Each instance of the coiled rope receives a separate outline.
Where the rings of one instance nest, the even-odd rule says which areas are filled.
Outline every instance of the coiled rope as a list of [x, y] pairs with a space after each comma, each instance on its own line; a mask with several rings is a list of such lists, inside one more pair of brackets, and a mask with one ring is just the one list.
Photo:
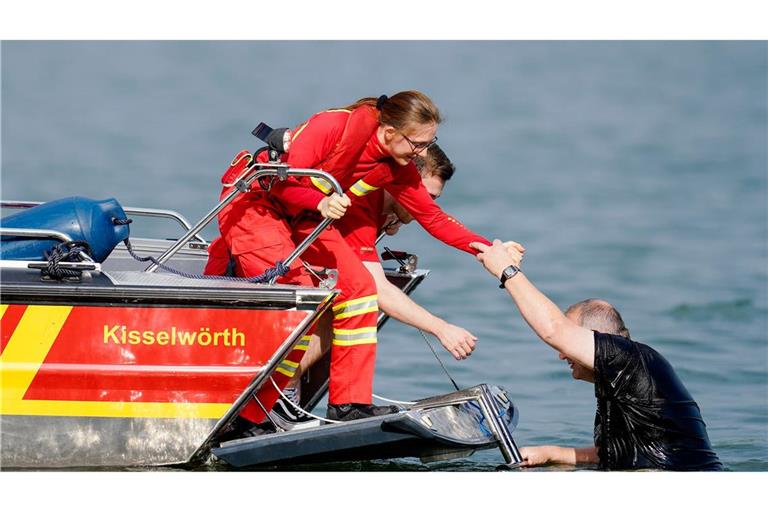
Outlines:
[[[187, 278], [194, 279], [220, 280], [238, 282], [263, 283], [284, 275], [291, 269], [280, 260], [276, 261], [274, 267], [268, 269], [258, 276], [248, 278], [227, 276], [197, 274], [185, 272], [166, 265], [162, 263], [153, 256], [142, 257], [135, 253], [129, 239], [125, 239], [124, 242], [128, 252], [134, 259], [140, 262], [151, 262], [167, 272]], [[115, 225], [124, 225], [132, 223], [132, 219], [121, 219], [113, 218], [112, 220]]]
[[82, 270], [77, 270], [64, 268], [59, 265], [62, 262], [81, 262], [80, 254], [84, 253], [92, 258], [92, 251], [90, 246], [85, 240], [78, 240], [76, 241], [62, 242], [53, 247], [50, 251], [45, 251], [44, 255], [47, 260], [47, 267], [41, 270], [43, 277], [55, 280], [60, 281], [66, 278], [79, 278], [82, 274]]

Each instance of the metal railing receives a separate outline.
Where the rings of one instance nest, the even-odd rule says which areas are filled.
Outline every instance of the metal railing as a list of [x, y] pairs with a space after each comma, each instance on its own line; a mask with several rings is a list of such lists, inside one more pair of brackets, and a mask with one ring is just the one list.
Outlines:
[[[54, 239], [63, 242], [73, 242], [72, 238], [63, 232], [52, 230], [25, 228], [16, 228], [0, 227], [0, 236], [8, 236], [32, 238]], [[83, 252], [79, 252], [78, 255], [82, 261], [93, 262], [92, 258]]]
[[[172, 210], [151, 208], [129, 207], [124, 207], [123, 210], [128, 215], [171, 219], [175, 221], [183, 227], [185, 231], [190, 230], [192, 226], [184, 216], [177, 212]], [[4, 200], [0, 202], [0, 208], [23, 209], [30, 208], [44, 203], [36, 201], [20, 201]], [[209, 243], [199, 235], [195, 235], [195, 239], [200, 242], [205, 244]]]
[[[276, 176], [281, 180], [286, 180], [289, 176], [304, 177], [312, 177], [321, 178], [329, 182], [335, 192], [341, 195], [343, 191], [337, 180], [327, 172], [313, 169], [299, 169], [289, 168], [286, 164], [264, 163], [254, 162], [244, 176], [234, 183], [231, 191], [211, 210], [196, 224], [190, 228], [177, 242], [170, 247], [157, 259], [157, 263], [153, 263], [146, 268], [144, 272], [154, 272], [167, 261], [185, 244], [215, 219], [217, 214], [235, 199], [239, 194], [249, 192], [253, 182], [268, 176]], [[328, 225], [330, 225], [333, 219], [326, 218], [303, 240], [283, 262], [285, 266], [290, 266], [306, 249]], [[268, 284], [273, 284], [277, 278], [273, 278]]]

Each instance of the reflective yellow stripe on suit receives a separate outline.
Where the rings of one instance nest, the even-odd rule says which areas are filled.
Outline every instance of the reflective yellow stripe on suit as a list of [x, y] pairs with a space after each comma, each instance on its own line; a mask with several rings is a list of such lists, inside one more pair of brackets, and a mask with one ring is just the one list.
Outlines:
[[294, 346], [294, 350], [308, 351], [311, 336], [302, 336], [301, 340]]
[[323, 178], [311, 177], [310, 179], [313, 184], [320, 190], [327, 195], [329, 195], [333, 192], [332, 186], [327, 180]]
[[291, 142], [295, 141], [296, 139], [306, 127], [309, 123], [305, 122], [293, 133], [291, 138]]
[[278, 366], [275, 370], [276, 371], [288, 377], [292, 377], [295, 375], [296, 371], [300, 364], [287, 360], [283, 360]]
[[368, 344], [377, 344], [377, 327], [367, 327], [356, 329], [333, 329], [333, 345], [342, 346], [350, 346]]
[[355, 184], [350, 187], [349, 191], [355, 195], [360, 197], [365, 195], [378, 189], [378, 187], [374, 187], [366, 183], [361, 179], [356, 182]]
[[377, 295], [373, 295], [347, 301], [333, 307], [333, 314], [335, 319], [341, 319], [365, 314], [371, 312], [378, 312], [377, 299]]

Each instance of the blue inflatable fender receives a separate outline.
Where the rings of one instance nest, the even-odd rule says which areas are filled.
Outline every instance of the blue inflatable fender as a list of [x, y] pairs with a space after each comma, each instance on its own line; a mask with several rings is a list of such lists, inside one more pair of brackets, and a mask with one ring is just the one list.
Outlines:
[[[7, 228], [17, 228], [54, 230], [65, 234], [75, 241], [86, 241], [90, 246], [93, 259], [97, 262], [104, 262], [117, 244], [129, 237], [129, 226], [125, 224], [115, 224], [114, 219], [125, 221], [127, 217], [122, 207], [116, 199], [94, 200], [81, 197], [69, 197], [45, 203], [16, 213], [3, 218], [0, 224]], [[0, 259], [34, 261], [45, 260], [44, 254], [60, 243], [59, 240], [10, 236], [3, 236], [0, 245]]]

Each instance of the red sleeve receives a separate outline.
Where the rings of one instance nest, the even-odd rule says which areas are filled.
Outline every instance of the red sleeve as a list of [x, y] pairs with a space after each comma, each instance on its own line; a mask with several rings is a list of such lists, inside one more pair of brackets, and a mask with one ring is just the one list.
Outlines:
[[[287, 163], [293, 168], [316, 168], [327, 156], [337, 144], [343, 133], [349, 113], [345, 111], [334, 111], [315, 114], [305, 123], [297, 127], [293, 134], [290, 147], [287, 156]], [[315, 210], [318, 204], [325, 196], [322, 192], [310, 185], [307, 178], [291, 178], [274, 184], [271, 190], [271, 195], [284, 205], [288, 211], [294, 214], [301, 210]]]
[[483, 237], [474, 233], [454, 218], [448, 215], [435, 203], [422, 183], [420, 174], [413, 163], [406, 166], [396, 168], [393, 173], [395, 180], [383, 186], [433, 237], [445, 243], [475, 256], [479, 252], [469, 247], [470, 242], [477, 241], [491, 246], [491, 243]]
[[[294, 214], [303, 209], [308, 210], [315, 210], [320, 201], [326, 196], [313, 187], [311, 188], [303, 184], [296, 178], [291, 177], [283, 181], [275, 180], [270, 190], [270, 194], [279, 199], [282, 204], [292, 206], [290, 209]], [[264, 163], [268, 161], [268, 155], [265, 150], [257, 156], [257, 161]], [[287, 155], [283, 155], [284, 160]]]
[[284, 205], [294, 214], [299, 210], [316, 210], [318, 205], [322, 199], [326, 197], [323, 193], [316, 189], [302, 184], [294, 178], [289, 178], [284, 181], [277, 181], [272, 187], [270, 193]]

